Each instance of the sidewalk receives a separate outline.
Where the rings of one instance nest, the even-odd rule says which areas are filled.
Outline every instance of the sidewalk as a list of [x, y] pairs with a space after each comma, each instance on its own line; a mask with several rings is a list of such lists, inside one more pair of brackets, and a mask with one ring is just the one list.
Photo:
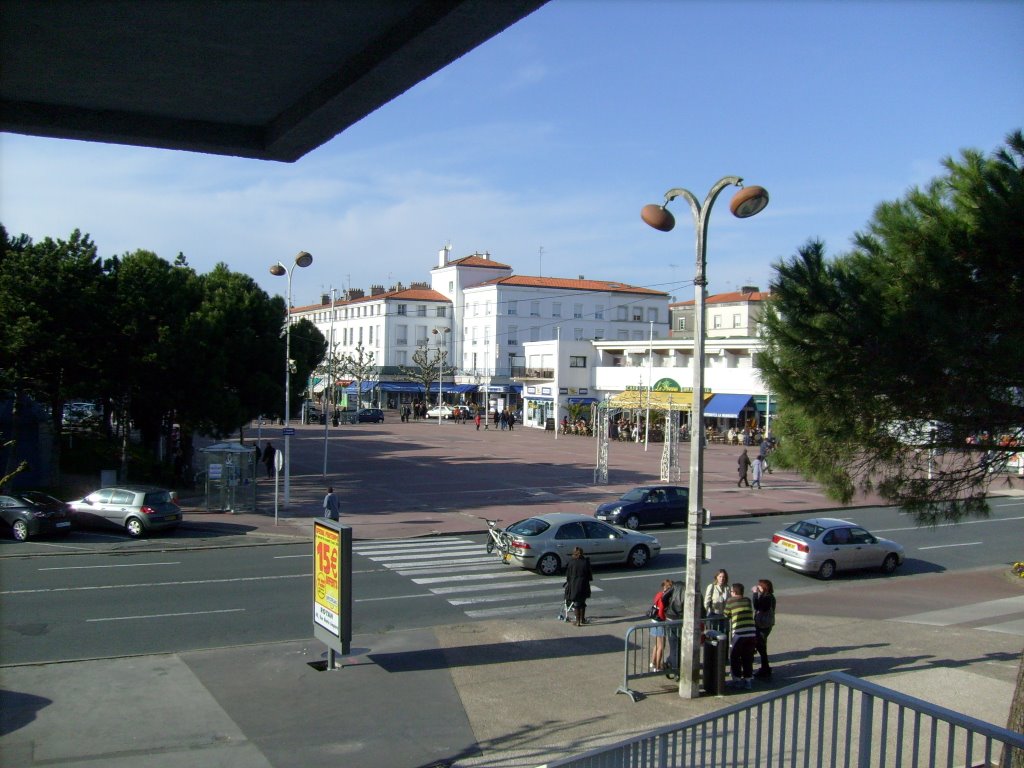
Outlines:
[[[197, 765], [231, 768], [302, 768], [313, 765], [377, 768], [463, 768], [532, 766], [704, 713], [760, 692], [838, 669], [999, 725], [1005, 724], [1021, 652], [1019, 635], [841, 616], [841, 590], [814, 599], [814, 580], [787, 601], [770, 641], [775, 679], [752, 690], [694, 700], [680, 699], [675, 684], [658, 675], [630, 683], [646, 696], [636, 703], [614, 692], [622, 681], [624, 635], [641, 616], [594, 609], [587, 626], [578, 628], [554, 619], [474, 621], [433, 628], [357, 636], [341, 670], [318, 672], [312, 665], [326, 660], [326, 648], [314, 639], [162, 655], [0, 668], [0, 763], [7, 768], [54, 765], [70, 768], [190, 768]], [[584, 511], [634, 485], [656, 481], [658, 456], [637, 446], [613, 446], [612, 486], [591, 486], [593, 443], [575, 438], [552, 440], [550, 434], [488, 434], [448, 424], [431, 434], [427, 425], [406, 425], [393, 430], [347, 430], [335, 450], [344, 468], [359, 460], [359, 476], [333, 472], [327, 480], [341, 491], [344, 523], [353, 527], [357, 540], [483, 532], [486, 518], [520, 519], [541, 510]], [[291, 508], [274, 521], [272, 483], [260, 480], [258, 514], [207, 513], [186, 505], [186, 528], [234, 541], [307, 540], [324, 493], [325, 479], [315, 472], [317, 452], [296, 439]], [[716, 518], [744, 515], [809, 513], [835, 508], [813, 485], [781, 471], [767, 477], [765, 490], [735, 489], [735, 449], [713, 446], [707, 452], [705, 504]], [[995, 569], [913, 576], [900, 582], [920, 590], [974, 589], [988, 600], [1019, 596], [1024, 590]], [[802, 615], [800, 605], [820, 604], [829, 597], [829, 615]], [[459, 440], [419, 440], [431, 435]], [[861, 589], [853, 580], [842, 589]]]

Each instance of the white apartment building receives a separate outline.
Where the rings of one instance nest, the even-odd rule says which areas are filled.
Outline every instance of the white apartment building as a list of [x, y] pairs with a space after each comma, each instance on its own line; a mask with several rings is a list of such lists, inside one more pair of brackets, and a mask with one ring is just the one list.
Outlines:
[[[352, 354], [358, 346], [373, 354], [380, 371], [381, 386], [389, 391], [404, 392], [400, 366], [408, 366], [417, 346], [443, 344], [451, 364], [458, 370], [454, 382], [446, 385], [445, 393], [475, 394], [478, 389], [515, 407], [523, 385], [530, 381], [524, 346], [525, 342], [558, 339], [581, 341], [612, 339], [624, 341], [667, 337], [669, 329], [668, 294], [615, 281], [522, 276], [514, 275], [511, 266], [493, 260], [488, 253], [476, 253], [452, 261], [448, 247], [439, 253], [437, 266], [431, 270], [430, 285], [416, 283], [410, 288], [374, 286], [368, 296], [356, 290], [339, 301], [324, 295], [321, 304], [292, 308], [292, 318], [308, 317], [333, 344], [339, 354]], [[484, 396], [465, 398], [483, 404]]]

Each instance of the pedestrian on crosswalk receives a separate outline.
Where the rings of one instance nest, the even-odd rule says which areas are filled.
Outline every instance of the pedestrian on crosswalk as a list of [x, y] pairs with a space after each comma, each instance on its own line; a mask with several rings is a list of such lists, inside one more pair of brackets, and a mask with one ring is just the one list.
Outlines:
[[334, 491], [333, 486], [327, 488], [327, 493], [323, 501], [324, 517], [336, 521], [340, 520], [340, 502]]
[[581, 626], [586, 623], [586, 601], [591, 595], [590, 583], [593, 579], [590, 561], [584, 554], [582, 548], [577, 546], [573, 551], [572, 556], [566, 568], [565, 601], [574, 605], [575, 611], [575, 626]]

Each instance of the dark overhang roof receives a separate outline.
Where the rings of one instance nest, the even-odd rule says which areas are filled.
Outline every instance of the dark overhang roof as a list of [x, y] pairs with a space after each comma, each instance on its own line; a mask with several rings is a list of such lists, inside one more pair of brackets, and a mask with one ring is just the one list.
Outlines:
[[292, 162], [547, 2], [539, 0], [1, 0], [0, 5], [0, 130], [7, 132], [185, 150]]

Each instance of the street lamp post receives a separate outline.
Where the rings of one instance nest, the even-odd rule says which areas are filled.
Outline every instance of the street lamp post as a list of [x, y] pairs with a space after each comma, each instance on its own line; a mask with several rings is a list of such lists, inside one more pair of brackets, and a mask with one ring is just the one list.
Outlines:
[[439, 369], [438, 392], [437, 406], [438, 410], [438, 424], [441, 425], [443, 416], [441, 407], [442, 403], [442, 396], [443, 368], [444, 355], [442, 355], [442, 344], [445, 344], [445, 335], [449, 333], [451, 329], [448, 326], [442, 329], [434, 328], [431, 333], [437, 336], [438, 346], [438, 363]]
[[279, 261], [270, 268], [271, 274], [275, 276], [287, 276], [287, 293], [285, 323], [286, 346], [285, 369], [284, 439], [285, 443], [283, 464], [284, 476], [283, 507], [287, 508], [290, 503], [290, 382], [292, 363], [290, 356], [290, 327], [291, 323], [290, 314], [292, 303], [292, 273], [296, 267], [308, 267], [314, 259], [308, 252], [301, 251], [295, 256], [293, 265], [287, 268]]
[[728, 186], [741, 187], [730, 203], [731, 213], [740, 218], [746, 218], [757, 214], [767, 206], [769, 198], [765, 188], [754, 186], [742, 189], [742, 178], [726, 175], [711, 188], [702, 206], [692, 193], [683, 188], [674, 188], [665, 193], [665, 204], [649, 204], [642, 209], [641, 218], [650, 226], [664, 232], [671, 231], [676, 223], [666, 206], [677, 197], [683, 197], [690, 204], [696, 231], [696, 273], [695, 280], [693, 402], [691, 425], [687, 563], [680, 663], [679, 696], [686, 698], [697, 698], [700, 694], [700, 568], [703, 557], [702, 527], [704, 522], [703, 495], [704, 437], [703, 433], [705, 350], [706, 241], [710, 211], [719, 194]]

